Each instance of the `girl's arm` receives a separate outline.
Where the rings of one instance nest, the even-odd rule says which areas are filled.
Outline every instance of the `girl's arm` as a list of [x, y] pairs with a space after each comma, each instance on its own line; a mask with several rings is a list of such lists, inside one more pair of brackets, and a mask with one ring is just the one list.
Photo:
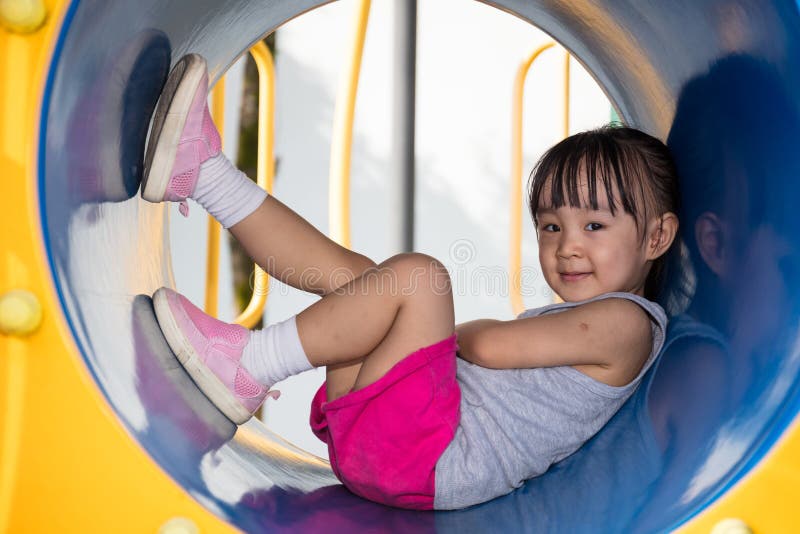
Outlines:
[[569, 366], [598, 366], [614, 371], [610, 379], [616, 382], [625, 380], [613, 379], [617, 374], [623, 378], [636, 373], [652, 350], [652, 334], [649, 316], [639, 305], [626, 299], [610, 298], [577, 306], [562, 312], [508, 321], [478, 320], [458, 325], [457, 330], [460, 357], [481, 366], [495, 369]]

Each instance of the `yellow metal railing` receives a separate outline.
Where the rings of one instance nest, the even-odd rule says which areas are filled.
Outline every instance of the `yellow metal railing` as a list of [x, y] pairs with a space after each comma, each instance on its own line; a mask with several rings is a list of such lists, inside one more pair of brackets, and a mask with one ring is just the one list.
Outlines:
[[571, 57], [569, 53], [565, 51], [564, 64], [564, 78], [563, 89], [564, 93], [563, 100], [563, 138], [569, 137], [570, 127], [570, 96], [571, 74]]
[[340, 80], [335, 108], [329, 178], [329, 230], [331, 238], [342, 246], [351, 248], [350, 213], [350, 175], [352, 140], [356, 97], [362, 56], [370, 8], [371, 0], [360, 0], [356, 7], [354, 22], [355, 31], [351, 34], [349, 67]]
[[[515, 314], [521, 313], [525, 308], [522, 296], [522, 267], [521, 263], [522, 247], [522, 141], [523, 97], [527, 74], [532, 65], [543, 52], [554, 47], [555, 42], [550, 42], [537, 47], [520, 65], [517, 71], [514, 84], [512, 102], [512, 135], [510, 215], [510, 244], [509, 259], [510, 297], [512, 308]], [[564, 88], [563, 137], [569, 136], [570, 68], [570, 55], [566, 52], [564, 66]]]
[[[258, 116], [258, 133], [257, 140], [258, 148], [256, 178], [257, 184], [272, 194], [274, 179], [274, 116], [275, 86], [274, 63], [271, 53], [262, 40], [249, 50], [256, 64], [259, 77]], [[209, 217], [205, 307], [205, 312], [216, 317], [218, 311], [218, 293], [220, 226], [213, 218]], [[248, 328], [255, 326], [261, 318], [266, 303], [269, 285], [268, 274], [255, 263], [254, 268], [254, 285], [251, 299], [243, 312], [234, 321]], [[224, 141], [224, 78], [218, 81], [212, 93], [212, 117], [220, 132], [220, 136]]]
[[[274, 180], [274, 125], [275, 85], [274, 64], [272, 56], [268, 48], [262, 40], [249, 50], [256, 64], [259, 78], [258, 115], [258, 130], [257, 141], [258, 145], [256, 178], [257, 184], [271, 194], [273, 190]], [[266, 272], [258, 265], [254, 263], [254, 281], [252, 297], [248, 305], [242, 313], [236, 318], [235, 322], [248, 328], [255, 326], [261, 318], [267, 299], [269, 284], [269, 278]]]
[[[206, 287], [204, 307], [204, 311], [215, 318], [218, 314], [219, 259], [220, 247], [220, 233], [221, 227], [213, 217], [209, 214], [208, 221], [206, 275]], [[224, 146], [225, 131], [224, 124], [225, 80], [223, 76], [217, 81], [211, 95], [211, 113], [212, 119], [217, 127], [222, 142]]]

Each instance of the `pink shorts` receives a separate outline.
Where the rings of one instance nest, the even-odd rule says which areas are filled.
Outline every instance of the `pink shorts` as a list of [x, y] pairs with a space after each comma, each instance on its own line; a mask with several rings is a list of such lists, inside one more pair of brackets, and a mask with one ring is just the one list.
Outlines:
[[427, 510], [433, 508], [435, 488], [435, 464], [453, 437], [460, 418], [460, 391], [456, 378], [456, 335], [446, 339], [414, 352], [396, 364], [380, 379], [364, 388], [347, 394], [330, 402], [326, 402], [326, 386], [322, 385], [312, 401], [310, 422], [315, 435], [328, 445], [331, 466], [337, 477], [354, 493], [371, 500], [396, 507]]

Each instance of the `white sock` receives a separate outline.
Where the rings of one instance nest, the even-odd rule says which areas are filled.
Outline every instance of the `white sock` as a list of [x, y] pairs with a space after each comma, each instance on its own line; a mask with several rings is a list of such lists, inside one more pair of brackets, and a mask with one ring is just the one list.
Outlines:
[[220, 154], [202, 163], [197, 184], [191, 197], [197, 202], [225, 228], [229, 228], [242, 220], [258, 208], [267, 196], [266, 192], [233, 165], [224, 154]]
[[250, 339], [244, 350], [241, 362], [254, 378], [264, 385], [270, 387], [288, 377], [313, 368], [307, 357], [301, 344], [294, 316], [284, 321], [271, 325], [261, 330], [251, 332]]

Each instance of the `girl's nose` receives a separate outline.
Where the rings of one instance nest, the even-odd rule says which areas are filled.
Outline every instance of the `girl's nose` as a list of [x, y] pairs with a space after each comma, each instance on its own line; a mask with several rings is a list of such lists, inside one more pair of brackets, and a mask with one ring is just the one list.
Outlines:
[[582, 247], [579, 236], [575, 235], [575, 232], [562, 231], [556, 252], [558, 256], [564, 258], [579, 257], [582, 253]]

